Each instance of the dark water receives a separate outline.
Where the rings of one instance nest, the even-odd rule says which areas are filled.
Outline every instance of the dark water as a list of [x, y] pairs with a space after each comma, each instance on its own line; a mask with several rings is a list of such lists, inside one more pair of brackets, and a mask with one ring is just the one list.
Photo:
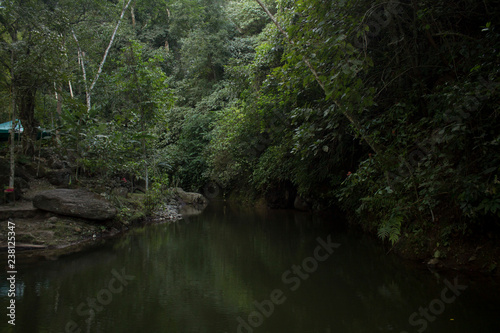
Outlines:
[[[490, 279], [456, 274], [439, 275], [418, 267], [408, 265], [391, 255], [371, 238], [337, 228], [338, 221], [318, 218], [305, 214], [286, 212], [260, 213], [220, 207], [209, 207], [203, 214], [174, 224], [153, 225], [137, 229], [94, 250], [27, 267], [20, 267], [17, 279], [16, 327], [7, 324], [7, 283], [4, 271], [0, 281], [1, 332], [181, 332], [245, 332], [293, 333], [416, 332], [463, 333], [478, 332], [499, 332], [500, 286]], [[326, 243], [340, 244], [329, 247]]]

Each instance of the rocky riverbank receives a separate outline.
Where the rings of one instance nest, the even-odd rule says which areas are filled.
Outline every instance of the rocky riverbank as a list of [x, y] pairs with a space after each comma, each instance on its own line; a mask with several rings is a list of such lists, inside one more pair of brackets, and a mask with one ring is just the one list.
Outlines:
[[[77, 182], [70, 177], [55, 177], [54, 174], [75, 175], [67, 161], [52, 162], [56, 166], [66, 166], [66, 169], [50, 169], [46, 160], [38, 166], [35, 162], [17, 166], [16, 191], [0, 198], [0, 255], [6, 254], [8, 230], [8, 221], [15, 222], [17, 259], [24, 261], [58, 258], [62, 255], [80, 251], [90, 247], [100, 245], [107, 238], [116, 236], [135, 226], [151, 223], [161, 223], [174, 222], [182, 218], [181, 209], [189, 207], [199, 212], [206, 206], [207, 201], [201, 194], [185, 192], [179, 188], [168, 188], [161, 192], [153, 195], [143, 193], [140, 184], [134, 184], [135, 189], [125, 180], [105, 180], [81, 177]], [[0, 158], [0, 171], [7, 168], [7, 161]], [[5, 183], [7, 172], [2, 172], [0, 182]]]

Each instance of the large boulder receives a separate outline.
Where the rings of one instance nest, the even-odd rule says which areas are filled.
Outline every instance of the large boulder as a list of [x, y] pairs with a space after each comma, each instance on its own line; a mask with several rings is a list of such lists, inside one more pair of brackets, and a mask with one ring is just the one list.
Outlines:
[[186, 192], [181, 188], [174, 188], [173, 190], [174, 192], [177, 196], [183, 203], [188, 205], [192, 205], [196, 207], [203, 208], [208, 204], [208, 200], [201, 194], [192, 192]]
[[94, 220], [105, 220], [113, 218], [117, 213], [116, 208], [109, 202], [100, 196], [96, 194], [80, 189], [55, 189], [41, 192], [36, 195], [33, 200], [34, 207], [47, 211], [63, 215], [77, 217]]

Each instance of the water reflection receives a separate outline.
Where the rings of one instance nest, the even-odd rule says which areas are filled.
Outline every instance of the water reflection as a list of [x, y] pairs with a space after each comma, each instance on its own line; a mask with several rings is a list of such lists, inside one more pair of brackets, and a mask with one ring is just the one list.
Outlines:
[[[305, 213], [254, 211], [241, 208], [209, 206], [204, 213], [174, 224], [154, 225], [136, 229], [126, 235], [92, 251], [23, 269], [18, 276], [18, 284], [24, 288], [17, 301], [17, 317], [15, 330], [0, 321], [0, 332], [65, 332], [68, 327], [76, 332], [76, 326], [83, 332], [237, 332], [240, 317], [248, 323], [249, 315], [259, 310], [255, 302], [266, 305], [273, 291], [279, 289], [287, 300], [275, 305], [268, 319], [261, 309], [263, 320], [260, 325], [241, 327], [240, 332], [298, 333], [309, 332], [417, 332], [421, 325], [410, 326], [409, 317], [421, 307], [428, 307], [433, 300], [439, 298], [446, 285], [445, 280], [452, 281], [455, 277], [468, 288], [429, 323], [424, 332], [497, 332], [496, 315], [500, 305], [499, 286], [488, 279], [474, 279], [458, 274], [445, 276], [435, 275], [426, 270], [406, 265], [399, 259], [388, 254], [369, 237], [343, 230], [336, 219], [324, 219]], [[299, 288], [283, 279], [283, 273], [314, 255], [319, 236], [325, 239], [330, 234], [333, 242], [341, 244], [326, 261], [317, 263], [317, 268], [302, 279]], [[120, 292], [112, 293], [111, 301], [104, 290], [110, 290], [110, 281], [115, 277], [113, 270], [135, 277]], [[97, 301], [93, 316], [88, 313], [89, 299]], [[1, 306], [8, 303], [2, 291]], [[2, 275], [0, 288], [5, 289], [6, 283]]]

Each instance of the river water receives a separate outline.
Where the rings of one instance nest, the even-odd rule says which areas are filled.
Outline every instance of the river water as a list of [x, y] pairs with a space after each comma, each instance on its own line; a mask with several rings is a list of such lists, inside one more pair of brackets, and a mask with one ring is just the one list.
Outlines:
[[92, 250], [51, 261], [17, 268], [16, 326], [9, 326], [6, 308], [8, 304], [6, 274], [2, 272], [0, 284], [0, 303], [4, 313], [0, 322], [0, 332], [83, 332], [103, 332], [244, 333], [260, 332], [273, 333], [437, 332], [442, 333], [499, 332], [500, 287], [493, 279], [454, 272], [438, 274], [418, 265], [412, 265], [389, 253], [375, 239], [339, 227], [340, 221], [297, 212], [285, 211], [262, 212], [214, 205], [208, 207], [201, 215], [189, 217], [176, 223], [152, 225], [135, 229]]

